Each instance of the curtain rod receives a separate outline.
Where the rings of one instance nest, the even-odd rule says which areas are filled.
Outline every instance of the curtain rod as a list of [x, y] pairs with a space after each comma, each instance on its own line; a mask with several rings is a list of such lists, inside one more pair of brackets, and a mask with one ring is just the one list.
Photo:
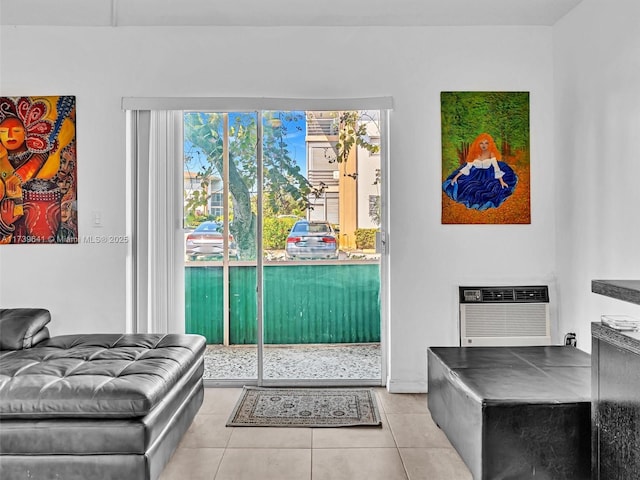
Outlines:
[[253, 97], [122, 97], [122, 110], [152, 110], [237, 111], [278, 110], [387, 110], [393, 109], [393, 97], [348, 98], [338, 99], [334, 98], [328, 99], [281, 98]]

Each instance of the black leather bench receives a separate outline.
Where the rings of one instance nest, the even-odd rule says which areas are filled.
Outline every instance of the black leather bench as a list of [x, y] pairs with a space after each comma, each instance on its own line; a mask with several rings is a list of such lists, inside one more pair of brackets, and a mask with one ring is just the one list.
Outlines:
[[50, 321], [50, 313], [43, 309], [0, 309], [0, 479], [19, 478], [81, 480], [91, 479], [118, 480], [157, 480], [203, 402], [204, 337], [193, 335], [159, 334], [105, 334], [49, 336], [45, 326]]
[[525, 479], [542, 480], [586, 480], [591, 478], [591, 431], [590, 398], [591, 360], [589, 355], [573, 347], [555, 346], [534, 346], [530, 347], [432, 347], [428, 349], [428, 404], [433, 420], [443, 430], [470, 470], [475, 480]]

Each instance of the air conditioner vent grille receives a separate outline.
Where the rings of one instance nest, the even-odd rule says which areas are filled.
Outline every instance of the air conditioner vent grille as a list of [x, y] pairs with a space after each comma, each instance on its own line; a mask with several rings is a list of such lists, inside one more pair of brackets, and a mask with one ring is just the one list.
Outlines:
[[517, 301], [528, 302], [549, 302], [548, 291], [546, 287], [532, 287], [530, 288], [518, 288], [514, 289], [515, 293], [515, 297]]
[[510, 302], [514, 301], [514, 289], [506, 289], [492, 288], [486, 289], [486, 288], [482, 290], [482, 298], [483, 302]]
[[549, 303], [548, 286], [533, 286], [499, 287], [495, 287], [460, 287], [460, 303], [527, 303], [531, 302], [538, 303]]

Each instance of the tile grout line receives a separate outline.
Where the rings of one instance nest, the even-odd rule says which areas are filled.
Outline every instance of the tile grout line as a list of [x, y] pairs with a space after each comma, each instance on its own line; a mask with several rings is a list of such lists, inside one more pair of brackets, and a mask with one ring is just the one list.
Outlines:
[[215, 480], [218, 475], [220, 471], [221, 466], [226, 454], [227, 450], [226, 446], [225, 448], [224, 448], [216, 469], [212, 478], [212, 480]]
[[314, 448], [314, 435], [315, 429], [312, 428], [311, 437], [310, 459], [309, 473], [311, 475], [309, 476], [310, 480], [313, 480], [313, 468]]
[[406, 479], [409, 480], [408, 472], [406, 466], [399, 449], [396, 438], [390, 423], [381, 395], [379, 394], [379, 390], [375, 390], [376, 399], [379, 405], [379, 414], [383, 415], [390, 432], [392, 438], [394, 443], [395, 449], [397, 454], [400, 459], [405, 476]]
[[394, 444], [396, 452], [401, 462], [404, 473], [407, 480], [410, 480], [409, 474], [404, 460], [401, 454], [400, 449], [397, 442], [396, 436], [394, 432], [388, 417], [386, 411], [384, 411], [384, 415], [392, 437]]
[[395, 447], [397, 453], [400, 459], [405, 476], [406, 480], [411, 480], [410, 477], [407, 466], [403, 457], [400, 451], [400, 447], [398, 445], [397, 439], [393, 429], [386, 410], [384, 407], [384, 403], [380, 395], [379, 396], [377, 390], [376, 393], [377, 397], [381, 406], [381, 410], [383, 410], [387, 425], [388, 425]]

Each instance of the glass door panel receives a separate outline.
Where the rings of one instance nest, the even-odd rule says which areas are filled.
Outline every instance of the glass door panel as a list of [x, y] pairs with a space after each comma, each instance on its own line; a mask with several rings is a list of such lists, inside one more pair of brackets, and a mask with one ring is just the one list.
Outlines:
[[203, 334], [207, 340], [204, 379], [210, 384], [237, 382], [256, 383], [258, 378], [256, 283], [256, 161], [256, 113], [214, 113], [190, 112], [185, 114], [184, 122], [185, 152], [185, 189], [184, 193], [185, 221], [185, 284], [186, 332]]
[[328, 384], [381, 383], [380, 320], [380, 257], [375, 250], [374, 237], [380, 222], [375, 210], [359, 209], [360, 204], [369, 205], [371, 197], [379, 196], [380, 164], [377, 112], [276, 111], [263, 113], [263, 246], [264, 258], [263, 281], [263, 379], [265, 384], [290, 384], [295, 383]]

